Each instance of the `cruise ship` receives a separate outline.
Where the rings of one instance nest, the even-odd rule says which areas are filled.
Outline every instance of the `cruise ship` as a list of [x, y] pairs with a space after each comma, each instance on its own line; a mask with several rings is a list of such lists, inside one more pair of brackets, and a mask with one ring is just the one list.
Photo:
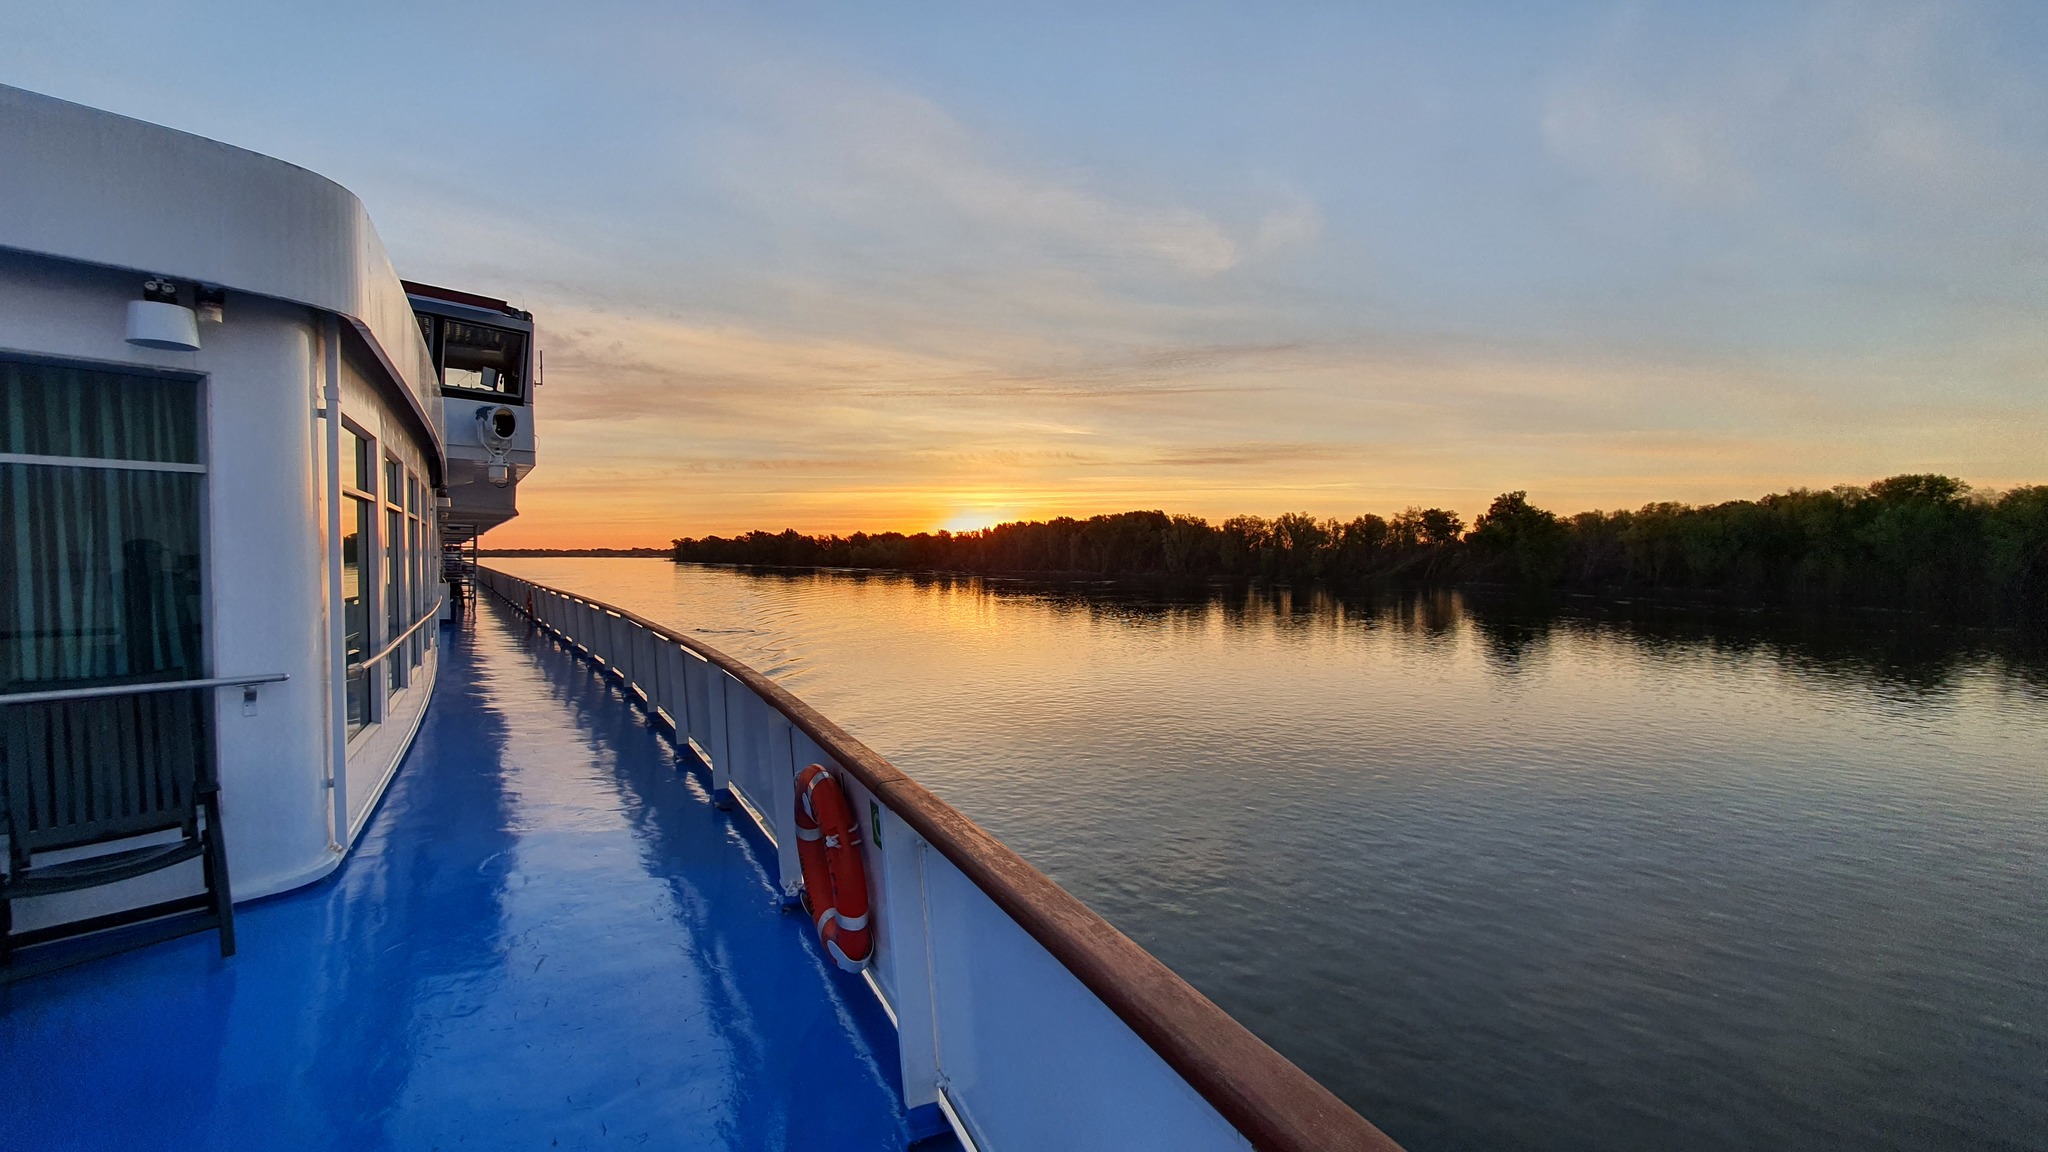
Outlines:
[[518, 488], [534, 467], [541, 366], [534, 317], [495, 296], [401, 280], [357, 196], [303, 168], [186, 133], [0, 86], [0, 909], [0, 1145], [20, 1149], [261, 1148], [1392, 1149], [1386, 1136], [1016, 853], [771, 680], [698, 639], [586, 597], [478, 564], [476, 538], [517, 515]]

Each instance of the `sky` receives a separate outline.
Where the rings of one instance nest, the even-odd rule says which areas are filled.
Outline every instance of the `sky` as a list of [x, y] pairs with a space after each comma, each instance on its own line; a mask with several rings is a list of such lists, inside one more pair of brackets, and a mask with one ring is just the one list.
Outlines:
[[506, 298], [535, 313], [547, 364], [537, 408], [540, 462], [490, 546], [623, 546], [750, 529], [917, 530], [1150, 507], [1205, 516], [1383, 513], [1419, 504], [1475, 514], [1506, 489], [1559, 511], [1726, 499], [1934, 470], [1992, 489], [2048, 479], [2048, 4], [1211, 4], [128, 4], [0, 2], [0, 81], [202, 134], [321, 171], [362, 196], [402, 275]]

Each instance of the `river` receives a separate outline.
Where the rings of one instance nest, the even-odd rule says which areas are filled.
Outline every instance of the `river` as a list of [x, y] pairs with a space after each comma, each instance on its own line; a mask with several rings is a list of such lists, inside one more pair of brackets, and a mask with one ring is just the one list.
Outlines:
[[2048, 656], [2011, 634], [1938, 629], [1893, 616], [1818, 619], [1587, 602], [1529, 609], [1457, 592], [1361, 601], [1284, 590], [1158, 589], [837, 572], [749, 572], [636, 559], [500, 558], [503, 570], [610, 602], [696, 635], [775, 678], [999, 836], [1409, 1148], [2044, 1148], [2048, 1137]]

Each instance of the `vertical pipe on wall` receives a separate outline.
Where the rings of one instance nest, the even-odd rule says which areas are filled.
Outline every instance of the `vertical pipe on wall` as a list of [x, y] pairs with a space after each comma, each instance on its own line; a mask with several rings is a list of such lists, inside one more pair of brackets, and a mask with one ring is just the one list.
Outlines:
[[322, 330], [323, 413], [326, 421], [327, 461], [327, 531], [329, 712], [330, 768], [328, 785], [333, 808], [332, 850], [345, 851], [349, 842], [349, 808], [347, 794], [347, 684], [344, 592], [342, 582], [342, 482], [340, 456], [341, 426], [339, 375], [340, 324], [333, 315], [324, 315]]

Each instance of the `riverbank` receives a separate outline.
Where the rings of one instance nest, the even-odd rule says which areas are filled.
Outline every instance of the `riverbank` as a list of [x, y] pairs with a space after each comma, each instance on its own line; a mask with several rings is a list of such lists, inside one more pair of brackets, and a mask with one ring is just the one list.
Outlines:
[[1823, 491], [1800, 490], [1708, 506], [1659, 503], [1633, 511], [1582, 513], [1567, 517], [1532, 506], [1521, 492], [1502, 494], [1468, 529], [1456, 513], [1434, 508], [1341, 521], [1298, 514], [1232, 517], [1215, 526], [1199, 517], [1148, 511], [1003, 524], [975, 532], [802, 534], [794, 530], [676, 539], [669, 555], [680, 561], [802, 567], [948, 572], [1047, 579], [1127, 578], [1244, 580], [1339, 587], [1499, 585], [1535, 590], [1714, 598], [1732, 603], [1908, 609], [2005, 622], [2048, 619], [2048, 485], [1982, 493], [1948, 476], [1910, 475]]

